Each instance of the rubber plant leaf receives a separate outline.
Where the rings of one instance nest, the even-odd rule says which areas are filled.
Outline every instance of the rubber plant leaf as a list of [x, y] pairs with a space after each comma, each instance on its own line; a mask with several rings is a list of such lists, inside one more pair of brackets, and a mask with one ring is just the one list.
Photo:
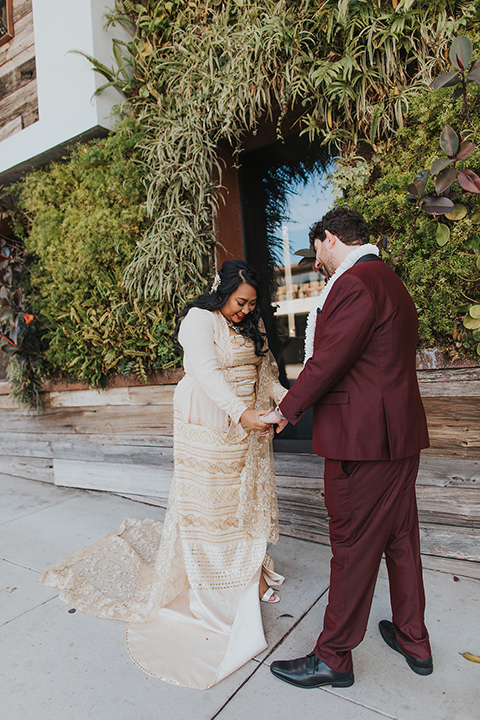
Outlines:
[[452, 95], [452, 101], [453, 103], [461, 97], [462, 97], [463, 93], [463, 87], [460, 86], [460, 87], [455, 88], [455, 89]]
[[450, 59], [453, 65], [458, 69], [463, 71], [470, 64], [473, 51], [473, 45], [469, 38], [463, 35], [460, 35], [454, 40], [450, 49]]
[[468, 81], [473, 81], [480, 84], [480, 61], [476, 61], [473, 65], [466, 77], [467, 82]]
[[431, 82], [430, 87], [435, 90], [437, 90], [443, 87], [450, 87], [456, 85], [460, 82], [460, 78], [457, 72], [453, 71], [449, 71], [440, 75]]
[[436, 215], [442, 215], [453, 210], [454, 204], [449, 198], [443, 197], [429, 196], [423, 200], [421, 207], [423, 211], [429, 214]]
[[448, 158], [439, 158], [432, 163], [431, 169], [431, 173], [433, 176], [445, 168], [453, 162], [453, 160]]
[[461, 142], [457, 155], [457, 160], [464, 160], [471, 156], [475, 151], [477, 146], [470, 140], [466, 139]]
[[416, 188], [418, 197], [422, 196], [425, 190], [428, 180], [430, 176], [430, 169], [425, 169], [416, 174], [412, 182], [413, 186]]
[[480, 177], [476, 173], [471, 170], [459, 170], [457, 178], [460, 185], [465, 191], [475, 193], [480, 193]]
[[441, 148], [449, 158], [454, 158], [458, 151], [460, 144], [461, 139], [454, 129], [447, 125], [442, 131], [440, 138], [440, 144]]
[[457, 174], [456, 170], [453, 168], [448, 168], [440, 171], [436, 177], [435, 186], [435, 192], [439, 195], [449, 188], [456, 178]]

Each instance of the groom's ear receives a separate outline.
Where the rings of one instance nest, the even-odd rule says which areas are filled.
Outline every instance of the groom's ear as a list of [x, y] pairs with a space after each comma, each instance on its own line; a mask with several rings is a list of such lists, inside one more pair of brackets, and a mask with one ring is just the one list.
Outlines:
[[335, 246], [336, 243], [341, 241], [339, 237], [328, 230], [324, 230], [325, 236], [325, 242], [327, 243], [327, 247], [330, 249]]

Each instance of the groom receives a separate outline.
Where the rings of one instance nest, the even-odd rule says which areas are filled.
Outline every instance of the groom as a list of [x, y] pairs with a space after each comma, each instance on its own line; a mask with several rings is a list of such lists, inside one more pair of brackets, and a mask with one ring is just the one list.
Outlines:
[[402, 281], [379, 259], [377, 247], [368, 243], [370, 233], [362, 215], [343, 206], [330, 211], [310, 229], [310, 242], [316, 252], [315, 267], [329, 279], [310, 315], [306, 333], [306, 364], [279, 407], [261, 419], [278, 424], [279, 433], [289, 421], [294, 424], [313, 406], [313, 451], [325, 459], [325, 504], [330, 517], [329, 528], [332, 553], [329, 596], [322, 630], [312, 654], [293, 660], [272, 662], [271, 672], [282, 680], [301, 687], [347, 687], [353, 684], [352, 651], [364, 638], [380, 561], [384, 553], [388, 571], [393, 622], [382, 620], [378, 626], [385, 642], [404, 657], [415, 674], [429, 675], [433, 668], [429, 640], [424, 621], [425, 601], [421, 567], [415, 487], [420, 449], [429, 446], [426, 420], [416, 378], [417, 311]]

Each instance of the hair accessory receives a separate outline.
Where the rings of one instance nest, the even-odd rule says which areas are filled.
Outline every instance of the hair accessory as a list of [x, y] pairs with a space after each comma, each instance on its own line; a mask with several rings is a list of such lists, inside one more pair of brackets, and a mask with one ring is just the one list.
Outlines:
[[221, 282], [221, 279], [219, 273], [217, 272], [214, 279], [213, 283], [210, 290], [210, 294], [215, 293], [218, 288]]

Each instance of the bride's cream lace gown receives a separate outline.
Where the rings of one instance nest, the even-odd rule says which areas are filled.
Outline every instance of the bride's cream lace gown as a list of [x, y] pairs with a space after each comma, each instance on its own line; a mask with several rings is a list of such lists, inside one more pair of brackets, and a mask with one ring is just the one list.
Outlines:
[[184, 350], [185, 377], [178, 384], [174, 398], [174, 475], [165, 522], [126, 519], [118, 530], [108, 533], [44, 573], [42, 583], [62, 589], [60, 598], [77, 609], [102, 617], [128, 621], [127, 648], [134, 661], [146, 672], [168, 681], [197, 688], [209, 688], [266, 648], [257, 588], [262, 571], [271, 585], [280, 584], [284, 579], [273, 571], [273, 564], [266, 552], [267, 541], [278, 542], [278, 520], [275, 481], [272, 466], [270, 440], [245, 430], [238, 421], [246, 408], [266, 408], [281, 401], [286, 391], [277, 381], [276, 365], [269, 354], [261, 358], [255, 355], [253, 342], [230, 331], [222, 313], [192, 308], [182, 322], [179, 338]]

